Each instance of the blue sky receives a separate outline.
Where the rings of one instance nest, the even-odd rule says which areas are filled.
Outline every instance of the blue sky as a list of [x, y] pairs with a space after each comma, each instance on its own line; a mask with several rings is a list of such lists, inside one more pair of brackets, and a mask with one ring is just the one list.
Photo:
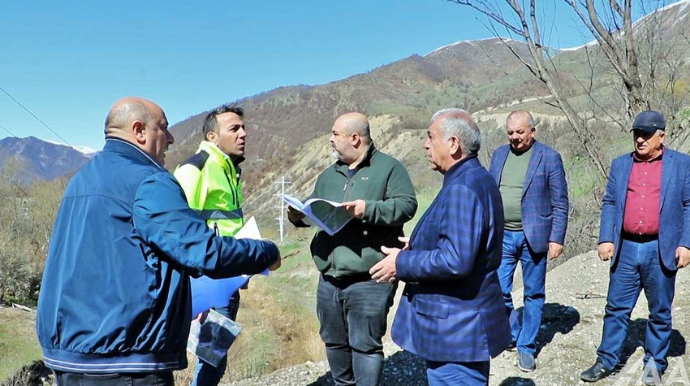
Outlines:
[[[439, 0], [334, 0], [308, 1], [292, 0], [158, 1], [132, 0], [106, 1], [82, 0], [65, 1], [29, 0], [0, 2], [0, 86], [36, 115], [70, 144], [100, 149], [104, 143], [102, 128], [106, 113], [114, 101], [128, 94], [149, 98], [163, 107], [171, 124], [218, 105], [282, 86], [301, 84], [322, 84], [342, 79], [415, 54], [423, 55], [441, 46], [459, 41], [485, 38], [494, 36], [479, 20], [480, 16], [469, 8]], [[0, 91], [0, 125], [17, 137], [32, 136], [58, 142], [63, 141]], [[558, 15], [558, 21], [545, 31], [552, 46], [564, 48], [584, 44], [586, 40], [569, 15]], [[0, 138], [11, 135], [0, 128]]]

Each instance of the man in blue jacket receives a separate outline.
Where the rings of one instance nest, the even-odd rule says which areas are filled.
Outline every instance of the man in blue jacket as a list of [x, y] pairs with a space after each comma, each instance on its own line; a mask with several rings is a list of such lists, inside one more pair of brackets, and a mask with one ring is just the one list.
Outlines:
[[665, 147], [665, 119], [659, 112], [648, 110], [637, 115], [632, 126], [634, 151], [613, 160], [602, 204], [598, 253], [601, 260], [610, 262], [610, 278], [601, 343], [598, 348], [596, 363], [581, 374], [581, 380], [594, 383], [611, 374], [620, 361], [620, 352], [626, 336], [632, 311], [643, 289], [647, 299], [649, 311], [644, 348], [645, 353], [642, 381], [645, 385], [662, 385], [661, 376], [668, 366], [667, 355], [670, 347], [672, 327], [672, 305], [677, 271], [690, 263], [690, 157]]
[[507, 348], [510, 341], [509, 325], [502, 298], [497, 272], [501, 259], [501, 246], [503, 235], [503, 211], [499, 189], [491, 176], [476, 158], [481, 142], [479, 129], [468, 112], [458, 109], [446, 109], [435, 113], [424, 146], [433, 169], [444, 175], [442, 188], [415, 227], [408, 245], [403, 249], [382, 247], [385, 258], [371, 268], [372, 279], [384, 283], [393, 282], [397, 279], [407, 282], [392, 327], [392, 338], [400, 347], [425, 359], [427, 366], [427, 377], [431, 386], [450, 385], [487, 385], [491, 359]]
[[58, 385], [174, 385], [172, 371], [187, 367], [185, 347], [192, 317], [189, 277], [204, 275], [215, 278], [259, 273], [268, 267], [276, 268], [281, 264], [278, 248], [270, 241], [241, 240], [218, 236], [188, 206], [183, 191], [170, 173], [163, 168], [165, 153], [174, 140], [168, 129], [168, 122], [162, 109], [151, 101], [131, 97], [115, 102], [105, 122], [106, 146], [72, 178], [65, 191], [57, 216], [48, 252], [37, 313], [37, 331], [46, 365], [55, 371]]
[[[547, 256], [553, 260], [562, 254], [566, 232], [569, 206], [568, 191], [562, 159], [557, 151], [536, 141], [534, 135], [536, 130], [532, 115], [525, 111], [512, 111], [505, 120], [509, 143], [494, 150], [489, 169], [500, 189], [504, 210], [505, 225], [501, 266], [498, 271], [507, 312], [511, 317], [511, 347], [518, 347], [518, 368], [526, 372], [535, 371], [536, 338], [540, 327], [545, 298], [545, 283]], [[511, 294], [514, 274], [519, 261], [522, 269], [524, 307], [522, 321], [516, 315]]]

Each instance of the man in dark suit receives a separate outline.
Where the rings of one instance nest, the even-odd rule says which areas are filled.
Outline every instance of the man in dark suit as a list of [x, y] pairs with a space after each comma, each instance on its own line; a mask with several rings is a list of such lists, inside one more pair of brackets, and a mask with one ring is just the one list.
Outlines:
[[[506, 308], [511, 320], [511, 347], [518, 347], [518, 368], [529, 373], [535, 370], [536, 337], [540, 326], [545, 299], [545, 283], [547, 255], [553, 260], [561, 255], [567, 227], [568, 205], [567, 185], [562, 161], [559, 152], [534, 140], [535, 125], [531, 114], [525, 111], [514, 111], [507, 116], [506, 129], [510, 143], [495, 150], [491, 160], [490, 171], [500, 189], [504, 208], [505, 225], [502, 262], [498, 272]], [[514, 273], [519, 261], [521, 265], [524, 288], [524, 305], [522, 323], [515, 311], [511, 295]]]
[[432, 169], [444, 174], [443, 186], [431, 205], [416, 225], [408, 244], [402, 249], [382, 247], [387, 256], [370, 270], [373, 279], [383, 283], [399, 279], [407, 282], [392, 328], [392, 338], [400, 346], [426, 360], [429, 385], [488, 385], [490, 359], [501, 353], [510, 344], [510, 332], [497, 273], [501, 258], [501, 244], [503, 237], [503, 211], [499, 189], [491, 176], [478, 161], [477, 154], [480, 147], [480, 131], [468, 112], [458, 109], [446, 109], [435, 113], [424, 146]]
[[638, 114], [633, 123], [634, 152], [618, 157], [612, 163], [602, 205], [598, 253], [603, 261], [611, 261], [610, 278], [601, 344], [598, 349], [596, 363], [581, 374], [581, 380], [595, 382], [609, 375], [620, 361], [620, 351], [626, 335], [631, 313], [642, 289], [647, 299], [650, 315], [647, 324], [642, 382], [646, 385], [657, 385], [662, 383], [661, 377], [668, 365], [667, 359], [672, 328], [671, 306], [673, 301], [677, 269], [686, 267], [690, 261], [690, 169], [690, 157], [664, 147], [666, 123], [663, 116], [658, 112], [649, 110]]

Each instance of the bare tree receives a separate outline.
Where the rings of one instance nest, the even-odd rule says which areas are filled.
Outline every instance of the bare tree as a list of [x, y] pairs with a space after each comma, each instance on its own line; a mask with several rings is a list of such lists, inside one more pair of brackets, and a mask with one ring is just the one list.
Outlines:
[[[627, 122], [639, 112], [660, 105], [662, 96], [666, 102], [671, 95], [676, 101], [668, 112], [672, 122], [677, 111], [672, 109], [680, 106], [678, 99], [686, 100], [687, 91], [678, 86], [679, 82], [678, 71], [681, 61], [669, 54], [673, 49], [673, 43], [666, 41], [668, 36], [663, 33], [668, 26], [653, 20], [656, 11], [668, 2], [660, 0], [602, 0], [560, 0], [563, 4], [572, 10], [581, 24], [597, 43], [586, 46], [587, 59], [591, 60], [590, 55], [603, 55], [606, 63], [622, 86], [620, 94], [625, 113], [621, 116], [610, 116]], [[544, 83], [552, 94], [553, 104], [561, 110], [598, 175], [601, 182], [605, 181], [607, 174], [607, 166], [603, 161], [606, 157], [599, 153], [596, 142], [597, 134], [590, 126], [590, 119], [601, 115], [603, 108], [594, 98], [593, 88], [594, 70], [589, 81], [582, 84], [585, 94], [596, 104], [591, 114], [579, 113], [568, 98], [568, 89], [565, 85], [541, 32], [544, 26], [536, 0], [446, 0], [453, 3], [468, 6], [487, 16], [489, 23], [488, 27], [498, 36], [497, 28], [505, 28], [510, 36], [516, 36], [526, 43], [529, 50], [529, 57], [524, 56], [507, 44], [513, 53], [537, 79]], [[639, 7], [639, 14], [650, 14], [638, 22], [633, 23], [633, 2]], [[671, 123], [668, 132], [673, 139], [673, 129], [683, 128]], [[684, 142], [688, 135], [684, 133], [678, 139]], [[641, 64], [641, 52], [645, 60]], [[620, 128], [628, 127], [620, 122]], [[594, 66], [590, 60], [590, 69]]]

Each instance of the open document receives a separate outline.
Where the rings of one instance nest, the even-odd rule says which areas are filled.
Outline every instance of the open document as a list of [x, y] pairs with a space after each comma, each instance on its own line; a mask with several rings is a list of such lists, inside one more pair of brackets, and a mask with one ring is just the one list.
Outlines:
[[343, 207], [341, 203], [330, 201], [324, 199], [314, 198], [309, 199], [303, 203], [298, 199], [292, 196], [284, 194], [279, 194], [279, 197], [294, 208], [302, 212], [311, 221], [304, 221], [318, 226], [327, 233], [332, 236], [343, 228], [352, 218], [349, 212]]
[[216, 367], [227, 353], [228, 350], [239, 334], [241, 330], [241, 325], [222, 315], [214, 310], [211, 310], [201, 318], [193, 320], [191, 325], [189, 338], [187, 344], [187, 350], [196, 355], [202, 360]]
[[[206, 276], [191, 279], [192, 307], [192, 317], [196, 316], [200, 313], [214, 307], [219, 307], [226, 306], [231, 295], [244, 286], [250, 277], [248, 274], [240, 276], [222, 279], [212, 279]], [[251, 217], [234, 237], [238, 239], [261, 239], [261, 235], [258, 226], [254, 217]], [[269, 274], [266, 270], [265, 274]]]

